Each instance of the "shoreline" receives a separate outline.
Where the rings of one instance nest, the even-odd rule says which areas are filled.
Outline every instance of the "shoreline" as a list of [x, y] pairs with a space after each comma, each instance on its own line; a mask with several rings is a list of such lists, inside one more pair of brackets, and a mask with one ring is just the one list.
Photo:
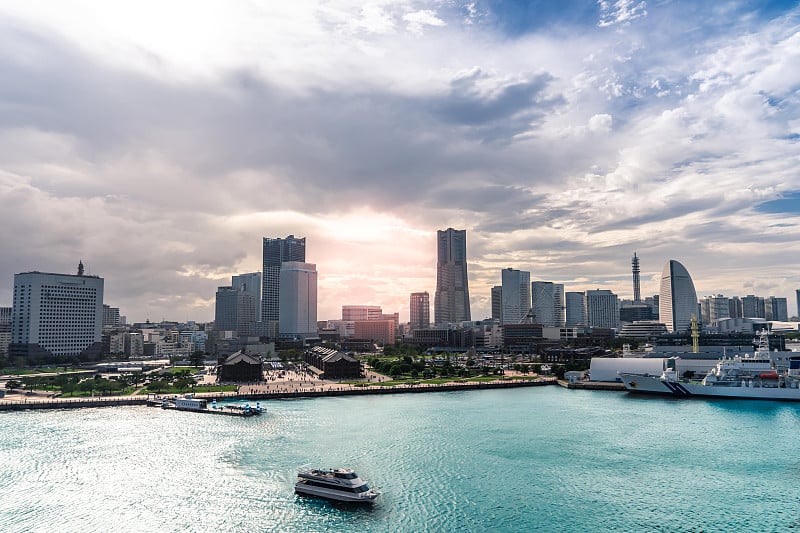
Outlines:
[[[367, 395], [442, 392], [545, 386], [558, 384], [556, 378], [539, 378], [535, 380], [518, 380], [482, 382], [407, 385], [355, 387], [344, 389], [328, 389], [316, 390], [316, 387], [286, 391], [243, 393], [239, 392], [219, 393], [196, 393], [194, 397], [212, 400], [262, 400]], [[13, 411], [47, 409], [70, 409], [94, 407], [107, 407], [137, 405], [146, 406], [153, 395], [145, 395], [83, 398], [26, 398], [22, 400], [0, 400], [0, 411]]]

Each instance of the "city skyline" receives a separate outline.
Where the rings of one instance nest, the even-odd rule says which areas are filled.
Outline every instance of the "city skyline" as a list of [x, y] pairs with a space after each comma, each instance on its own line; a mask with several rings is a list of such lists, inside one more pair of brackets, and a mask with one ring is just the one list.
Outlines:
[[465, 228], [472, 319], [490, 317], [490, 292], [504, 267], [531, 271], [531, 280], [561, 283], [568, 292], [601, 289], [632, 299], [630, 259], [634, 251], [641, 261], [641, 296], [657, 294], [662, 265], [671, 258], [681, 262], [691, 274], [699, 298], [713, 294], [787, 297], [792, 316], [800, 280], [795, 264], [800, 254], [800, 180], [796, 172], [800, 106], [793, 94], [799, 82], [800, 9], [795, 3], [743, 1], [722, 5], [715, 2], [567, 2], [550, 4], [401, 2], [272, 4], [199, 2], [188, 5], [19, 2], [0, 5], [0, 69], [6, 90], [0, 96], [0, 223], [4, 228], [0, 258], [0, 305], [12, 305], [13, 274], [35, 270], [69, 273], [82, 257], [90, 273], [105, 277], [105, 300], [133, 320], [212, 320], [216, 287], [227, 285], [233, 275], [261, 270], [260, 237], [294, 235], [307, 237], [319, 275], [319, 318], [336, 318], [342, 304], [375, 304], [408, 320], [409, 293], [436, 290], [436, 229]]

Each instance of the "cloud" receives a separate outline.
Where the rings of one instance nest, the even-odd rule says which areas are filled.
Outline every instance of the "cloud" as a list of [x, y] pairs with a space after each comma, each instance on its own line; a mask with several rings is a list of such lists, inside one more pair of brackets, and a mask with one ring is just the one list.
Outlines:
[[598, 0], [601, 12], [601, 16], [597, 26], [604, 27], [620, 24], [626, 24], [636, 19], [647, 15], [647, 11], [645, 10], [646, 4], [644, 0], [617, 0], [613, 2], [606, 0]]
[[[145, 2], [132, 12], [90, 2], [67, 9], [42, 9], [35, 2], [0, 7], [0, 222], [6, 230], [0, 262], [0, 301], [9, 301], [13, 273], [28, 270], [72, 271], [79, 258], [106, 280], [107, 299], [131, 318], [212, 319], [214, 290], [234, 273], [258, 270], [261, 236], [304, 235], [320, 274], [320, 318], [336, 318], [343, 303], [374, 303], [405, 314], [409, 292], [435, 289], [435, 229], [468, 228], [473, 316], [487, 315], [486, 296], [505, 266], [531, 270], [534, 278], [566, 282], [570, 291], [603, 286], [629, 295], [629, 256], [638, 251], [645, 274], [656, 276], [669, 257], [687, 263], [700, 292], [742, 291], [745, 282], [761, 283], [775, 295], [788, 295], [800, 282], [786, 258], [800, 255], [800, 229], [791, 210], [771, 208], [798, 192], [797, 157], [800, 22], [797, 9], [764, 14], [745, 5], [718, 12], [712, 3], [603, 2], [577, 15], [557, 6], [538, 14], [549, 23], [508, 28], [521, 9], [476, 3], [469, 9], [454, 4], [411, 0], [403, 3], [343, 1], [284, 5], [200, 3], [186, 33], [173, 30], [186, 21], [169, 7], [148, 31], [159, 6]], [[87, 25], [86, 12], [94, 10], [102, 24]]]
[[412, 33], [418, 35], [422, 35], [426, 26], [441, 27], [446, 26], [446, 22], [439, 18], [434, 10], [421, 10], [403, 15], [403, 19], [407, 24], [407, 30]]

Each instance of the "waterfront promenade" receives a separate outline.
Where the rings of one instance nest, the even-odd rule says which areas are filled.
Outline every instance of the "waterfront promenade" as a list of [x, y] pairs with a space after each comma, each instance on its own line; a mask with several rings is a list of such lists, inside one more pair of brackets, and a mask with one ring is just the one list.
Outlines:
[[[438, 384], [424, 383], [414, 383], [391, 385], [381, 385], [381, 381], [389, 378], [375, 374], [367, 377], [372, 380], [361, 385], [325, 381], [311, 378], [305, 373], [287, 372], [283, 379], [274, 378], [263, 382], [248, 384], [240, 384], [236, 392], [216, 392], [196, 393], [195, 397], [222, 400], [261, 400], [341, 396], [461, 391], [553, 385], [557, 383], [555, 377], [541, 377], [534, 379], [500, 379], [492, 381], [456, 381]], [[74, 398], [51, 397], [44, 393], [29, 394], [19, 393], [8, 395], [0, 401], [0, 411], [40, 409], [60, 409], [94, 407], [105, 407], [135, 405], [147, 405], [148, 398], [153, 399], [155, 395], [105, 396]]]

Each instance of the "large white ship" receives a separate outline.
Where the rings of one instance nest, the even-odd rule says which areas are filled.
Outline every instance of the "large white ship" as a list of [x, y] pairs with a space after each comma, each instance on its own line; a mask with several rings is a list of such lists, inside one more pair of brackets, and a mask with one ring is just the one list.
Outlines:
[[791, 400], [800, 401], [800, 355], [790, 358], [788, 369], [784, 372], [778, 372], [769, 355], [768, 335], [762, 331], [758, 341], [758, 348], [752, 355], [747, 353], [721, 359], [702, 380], [680, 379], [674, 369], [668, 369], [658, 376], [645, 374], [619, 373], [627, 391], [687, 397], [691, 396], [783, 400]]

